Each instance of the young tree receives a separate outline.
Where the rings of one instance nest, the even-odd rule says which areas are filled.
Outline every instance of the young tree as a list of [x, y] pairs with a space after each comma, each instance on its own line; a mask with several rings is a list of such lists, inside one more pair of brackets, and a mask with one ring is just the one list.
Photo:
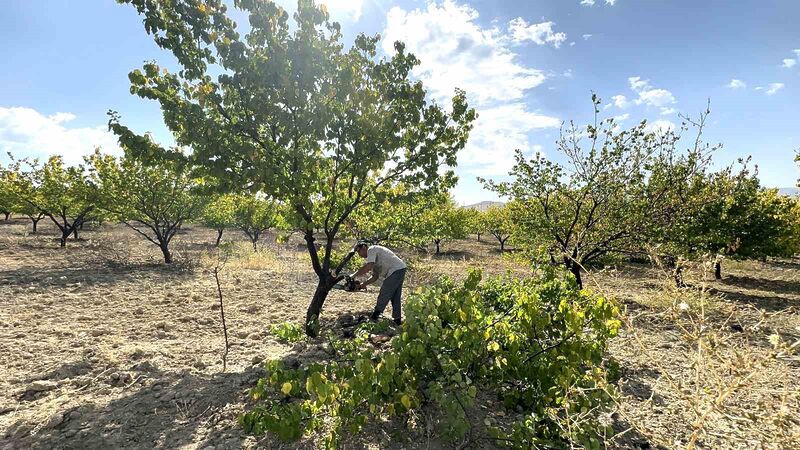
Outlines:
[[[127, 155], [119, 159], [97, 152], [88, 159], [93, 177], [102, 192], [101, 208], [107, 211], [114, 217], [155, 245], [161, 250], [165, 263], [172, 263], [172, 255], [168, 246], [179, 228], [185, 221], [197, 217], [203, 209], [205, 199], [193, 191], [195, 183], [185, 167], [168, 160], [151, 160], [146, 163], [138, 159]], [[127, 148], [128, 144], [123, 143], [123, 148]]]
[[698, 123], [698, 135], [687, 152], [677, 151], [680, 134], [674, 131], [652, 133], [647, 131], [645, 121], [629, 130], [619, 130], [613, 119], [598, 121], [600, 99], [593, 95], [595, 110], [595, 123], [579, 130], [573, 123], [567, 130], [563, 129], [556, 148], [564, 155], [565, 164], [549, 160], [540, 154], [528, 160], [518, 151], [511, 181], [498, 183], [482, 180], [488, 188], [517, 201], [519, 206], [514, 208], [516, 225], [520, 227], [522, 243], [531, 246], [542, 246], [549, 252], [551, 261], [563, 264], [574, 276], [578, 285], [582, 287], [581, 270], [596, 259], [611, 253], [643, 248], [652, 241], [654, 229], [668, 229], [661, 225], [681, 219], [687, 214], [677, 187], [685, 185], [685, 181], [703, 172], [708, 164], [708, 155], [715, 149], [702, 143], [700, 139], [705, 113]]
[[235, 200], [234, 213], [234, 224], [247, 235], [253, 246], [253, 251], [257, 250], [257, 244], [263, 232], [268, 230], [276, 225], [278, 220], [275, 203], [256, 196], [237, 196]]
[[[121, 0], [134, 6], [144, 18], [144, 27], [160, 47], [173, 53], [182, 69], [173, 74], [150, 62], [130, 74], [131, 93], [160, 102], [166, 124], [180, 146], [192, 146], [191, 154], [182, 155], [152, 146], [142, 150], [165, 153], [176, 159], [184, 157], [204, 176], [216, 178], [221, 185], [261, 193], [291, 207], [302, 232], [318, 284], [306, 314], [306, 331], [313, 336], [318, 332], [318, 318], [330, 290], [343, 278], [339, 273], [346, 260], [333, 267], [331, 260], [335, 238], [354, 210], [386, 200], [397, 200], [387, 187], [403, 183], [409, 191], [452, 186], [455, 175], [445, 168], [455, 165], [457, 151], [464, 147], [475, 113], [467, 107], [464, 92], [455, 91], [450, 112], [429, 101], [421, 82], [410, 79], [410, 73], [419, 61], [397, 42], [393, 56], [377, 59], [378, 37], [358, 36], [351, 47], [344, 48], [339, 24], [330, 22], [326, 10], [309, 0], [300, 0], [292, 27], [287, 13], [272, 1], [239, 0], [234, 3], [250, 20], [247, 35], [240, 35], [222, 0], [156, 2], [148, 0]], [[123, 141], [141, 139], [112, 115], [109, 126]], [[322, 229], [323, 244], [318, 251], [316, 228]]]
[[236, 204], [236, 196], [229, 194], [215, 195], [208, 203], [205, 208], [201, 217], [201, 220], [204, 225], [217, 231], [217, 237], [215, 242], [215, 246], [219, 246], [224, 230], [235, 226], [235, 221], [234, 212]]
[[[19, 165], [18, 177], [12, 185], [14, 197], [22, 209], [33, 214], [38, 212], [51, 219], [61, 233], [60, 246], [65, 248], [67, 238], [71, 235], [77, 236], [77, 231], [90, 214], [95, 210], [98, 199], [98, 188], [88, 178], [82, 165], [65, 167], [61, 156], [53, 156], [41, 167], [37, 162], [22, 161]], [[21, 169], [23, 162], [27, 165], [27, 169]]]
[[489, 208], [484, 214], [485, 229], [493, 236], [497, 239], [500, 245], [500, 252], [504, 251], [507, 240], [511, 237], [513, 228], [513, 222], [511, 218], [511, 207], [507, 205], [502, 206], [494, 206]]
[[469, 232], [476, 235], [478, 242], [481, 242], [481, 235], [487, 231], [486, 224], [486, 213], [477, 209], [467, 209], [467, 224]]
[[0, 214], [4, 214], [4, 221], [8, 221], [11, 214], [16, 204], [12, 187], [12, 180], [14, 173], [11, 167], [5, 168], [0, 163]]
[[413, 234], [426, 242], [433, 242], [436, 254], [440, 253], [441, 244], [448, 240], [466, 238], [468, 227], [468, 211], [458, 206], [448, 193], [442, 193], [430, 199], [425, 199], [424, 203], [420, 205], [421, 213]]

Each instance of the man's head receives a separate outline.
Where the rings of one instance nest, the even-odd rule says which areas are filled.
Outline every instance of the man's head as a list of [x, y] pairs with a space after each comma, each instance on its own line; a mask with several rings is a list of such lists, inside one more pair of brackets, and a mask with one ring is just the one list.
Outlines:
[[369, 245], [366, 241], [359, 241], [354, 245], [354, 250], [357, 254], [363, 258], [367, 258], [367, 252]]

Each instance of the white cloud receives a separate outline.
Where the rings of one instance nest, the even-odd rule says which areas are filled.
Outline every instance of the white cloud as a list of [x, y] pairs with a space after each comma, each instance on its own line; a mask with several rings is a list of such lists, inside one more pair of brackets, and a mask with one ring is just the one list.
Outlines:
[[784, 83], [771, 83], [766, 91], [766, 95], [773, 95], [777, 93], [777, 92], [785, 87]]
[[670, 107], [666, 107], [661, 109], [661, 114], [664, 115], [670, 115], [675, 113], [678, 111], [674, 108]]
[[404, 42], [408, 51], [413, 53], [421, 60], [421, 64], [415, 68], [413, 74], [422, 79], [432, 96], [439, 100], [451, 98], [454, 87], [460, 87], [479, 102], [516, 100], [522, 97], [525, 91], [543, 83], [546, 77], [542, 71], [528, 67], [519, 62], [516, 54], [509, 48], [510, 38], [496, 28], [486, 29], [477, 24], [478, 13], [473, 8], [447, 0], [440, 5], [429, 3], [426, 9], [416, 9], [409, 12], [395, 6], [387, 13], [387, 24], [383, 34], [382, 47], [387, 54], [393, 53], [393, 43], [399, 40]]
[[630, 106], [630, 102], [625, 95], [615, 95], [611, 97], [612, 102], [604, 107], [604, 109], [609, 109], [612, 105], [618, 107], [616, 108], [624, 109]]
[[[583, 5], [589, 6], [593, 6], [596, 4], [596, 0], [581, 0], [580, 4]], [[605, 0], [605, 4], [608, 5], [613, 6], [615, 5], [617, 0]]]
[[643, 80], [637, 76], [628, 78], [631, 89], [638, 94], [638, 98], [634, 102], [638, 105], [643, 105], [657, 107], [661, 109], [662, 114], [669, 114], [672, 109], [669, 105], [675, 104], [676, 100], [674, 96], [670, 91], [665, 89], [655, 88], [649, 83], [649, 80]]
[[567, 69], [569, 70], [564, 71], [562, 75], [563, 76], [570, 79], [574, 78], [574, 75], [571, 69]]
[[550, 44], [558, 49], [567, 37], [566, 33], [553, 31], [554, 22], [544, 22], [536, 24], [530, 24], [521, 17], [517, 17], [509, 22], [508, 27], [512, 39], [516, 42], [521, 42], [530, 41], [540, 45]]
[[[519, 61], [517, 55], [511, 48], [515, 41], [511, 24], [508, 33], [497, 27], [485, 28], [477, 24], [478, 12], [469, 6], [458, 4], [451, 0], [439, 4], [429, 3], [426, 7], [407, 11], [395, 6], [387, 14], [387, 23], [383, 35], [382, 48], [388, 54], [393, 53], [393, 43], [398, 40], [403, 41], [408, 51], [416, 55], [422, 61], [412, 74], [423, 81], [431, 96], [438, 101], [449, 101], [456, 86], [467, 92], [470, 105], [476, 108], [479, 114], [466, 147], [459, 155], [459, 172], [485, 176], [505, 175], [512, 167], [514, 150], [519, 149], [527, 153], [536, 147], [530, 143], [529, 133], [537, 129], [559, 127], [560, 119], [531, 111], [523, 99], [527, 91], [541, 85], [547, 76], [540, 70], [529, 67]], [[521, 19], [515, 19], [520, 32], [531, 32], [530, 27]], [[555, 44], [545, 29], [542, 39], [546, 43]]]
[[558, 127], [562, 123], [559, 119], [527, 111], [524, 103], [513, 103], [482, 110], [471, 133], [469, 142], [464, 150], [459, 153], [459, 168], [468, 173], [481, 176], [504, 175], [510, 171], [514, 163], [514, 151], [520, 148], [527, 156], [536, 151], [542, 151], [542, 146], [530, 145], [528, 133], [535, 130]]
[[593, 35], [591, 34], [583, 34], [582, 37], [585, 41], [586, 40], [590, 39]]
[[782, 67], [787, 68], [791, 68], [797, 64], [797, 60], [796, 59], [788, 58], [787, 59], [783, 59], [783, 62]]
[[645, 132], [650, 133], [655, 133], [657, 134], [675, 130], [677, 126], [672, 122], [668, 120], [657, 120], [647, 124], [645, 127]]
[[630, 116], [630, 114], [628, 113], [624, 113], [624, 114], [612, 117], [613, 121], [618, 123], [627, 120]]
[[31, 108], [21, 107], [0, 107], [0, 150], [3, 154], [10, 151], [15, 157], [37, 157], [44, 158], [57, 154], [63, 156], [66, 163], [71, 164], [81, 163], [83, 156], [93, 153], [95, 147], [99, 146], [107, 153], [121, 153], [116, 137], [108, 131], [105, 125], [93, 127], [69, 127], [65, 125], [76, 118], [75, 114], [61, 112], [47, 116]]
[[728, 85], [726, 87], [730, 88], [731, 89], [739, 89], [746, 88], [747, 85], [744, 81], [736, 79], [732, 79]]

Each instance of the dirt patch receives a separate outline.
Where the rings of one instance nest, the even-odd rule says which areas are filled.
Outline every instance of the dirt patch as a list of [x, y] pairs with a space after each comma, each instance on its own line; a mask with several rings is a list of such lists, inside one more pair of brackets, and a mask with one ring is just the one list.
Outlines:
[[[0, 449], [54, 448], [315, 448], [312, 438], [291, 445], [243, 434], [236, 420], [247, 404], [246, 392], [262, 373], [262, 360], [281, 357], [290, 365], [331, 358], [323, 339], [284, 345], [268, 333], [269, 325], [285, 321], [301, 322], [317, 282], [303, 249], [294, 242], [279, 246], [267, 235], [261, 252], [241, 255], [227, 263], [221, 274], [231, 346], [226, 374], [222, 372], [223, 341], [215, 282], [203, 260], [216, 237], [216, 232], [188, 225], [174, 241], [176, 265], [161, 265], [159, 250], [123, 227], [111, 225], [84, 230], [79, 241], [69, 241], [66, 249], [59, 249], [53, 226], [41, 221], [39, 234], [32, 236], [25, 221], [0, 222], [0, 290], [5, 301], [0, 312], [0, 432]], [[660, 442], [679, 447], [691, 432], [692, 410], [665, 377], [691, 377], [690, 349], [679, 326], [664, 312], [678, 302], [664, 285], [669, 279], [647, 265], [628, 265], [618, 270], [607, 270], [594, 277], [590, 288], [620, 299], [638, 335], [627, 329], [612, 345], [612, 355], [622, 366], [619, 388], [624, 396], [613, 426], [622, 434], [608, 445], [617, 448], [655, 448]], [[769, 335], [777, 333], [792, 339], [800, 333], [798, 314], [800, 266], [796, 261], [727, 263], [722, 283], [695, 277], [694, 284], [705, 283], [722, 297], [715, 300], [708, 316], [736, 344], [729, 347], [755, 356], [770, 351]], [[462, 278], [470, 267], [481, 267], [487, 275], [525, 276], [529, 269], [513, 260], [513, 254], [500, 254], [494, 241], [477, 242], [473, 239], [448, 243], [444, 254], [436, 256], [417, 252], [403, 254], [410, 264], [407, 292], [428, 284], [443, 274]], [[800, 367], [796, 359], [777, 360], [730, 401], [742, 411], [750, 402], [800, 408], [797, 399], [777, 392], [798, 392]], [[332, 292], [324, 308], [322, 326], [344, 335], [374, 307], [376, 289], [366, 293]], [[347, 448], [437, 448], [442, 444], [425, 440], [423, 431], [409, 432], [399, 423], [378, 423], [348, 442]], [[724, 438], [736, 421], [715, 416], [715, 425], [703, 441], [706, 448], [727, 448]], [[240, 234], [229, 230], [223, 239], [248, 245]], [[374, 338], [376, 346], [387, 346], [392, 332]]]

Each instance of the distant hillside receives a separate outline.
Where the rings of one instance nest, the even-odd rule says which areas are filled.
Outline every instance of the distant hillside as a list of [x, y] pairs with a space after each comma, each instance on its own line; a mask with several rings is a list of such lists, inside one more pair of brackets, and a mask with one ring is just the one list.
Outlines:
[[800, 196], [800, 188], [781, 188], [778, 190], [779, 194], [791, 196]]
[[475, 209], [479, 211], [485, 211], [490, 208], [496, 206], [503, 206], [504, 204], [503, 202], [495, 201], [484, 201], [469, 205], [465, 205], [464, 208], [471, 209]]

